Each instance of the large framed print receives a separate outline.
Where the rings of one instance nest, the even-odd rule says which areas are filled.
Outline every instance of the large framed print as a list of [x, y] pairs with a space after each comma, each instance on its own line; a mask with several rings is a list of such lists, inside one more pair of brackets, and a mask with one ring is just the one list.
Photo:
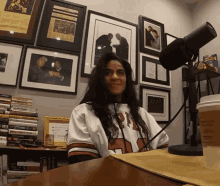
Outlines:
[[140, 43], [140, 50], [141, 52], [156, 56], [160, 57], [159, 56], [161, 51], [163, 50], [164, 46], [164, 24], [146, 17], [140, 15], [139, 17], [139, 21]]
[[44, 128], [43, 137], [44, 145], [46, 145], [46, 136], [49, 134], [54, 136], [54, 146], [60, 146], [64, 148], [66, 148], [66, 147], [68, 132], [70, 118], [66, 117], [59, 117], [49, 116], [45, 116], [44, 119]]
[[25, 57], [23, 65], [23, 72], [22, 76], [21, 87], [24, 87], [36, 89], [42, 89], [50, 91], [67, 92], [65, 93], [77, 94], [77, 82], [79, 63], [79, 54], [65, 53], [59, 51], [55, 51], [43, 48], [36, 47], [32, 46], [26, 46]]
[[60, 49], [76, 52], [81, 52], [82, 38], [84, 25], [86, 10], [86, 6], [80, 5], [73, 3], [68, 2], [61, 0], [47, 0], [42, 18], [42, 23], [41, 21], [40, 29], [37, 41], [37, 46], [42, 46]]
[[13, 41], [17, 42], [22, 43], [34, 44], [37, 30], [42, 9], [44, 2], [44, 0], [1, 0], [0, 3], [0, 39], [2, 40]]
[[140, 54], [140, 84], [143, 84], [153, 86], [168, 88], [170, 89], [171, 87], [171, 72], [166, 69], [160, 64], [159, 59], [158, 57], [153, 56], [141, 53]]
[[19, 70], [21, 58], [23, 50], [23, 46], [21, 45], [6, 43], [4, 43], [0, 42], [0, 84], [5, 85], [16, 86], [17, 84], [18, 70]]
[[133, 80], [137, 83], [137, 54], [138, 48], [137, 43], [137, 33], [138, 35], [137, 29], [138, 29], [137, 25], [117, 18], [96, 12], [89, 10], [88, 14], [85, 39], [84, 43], [84, 47], [82, 63], [82, 67], [81, 76], [88, 77], [102, 55], [108, 52], [113, 52], [122, 59], [126, 59], [130, 64], [132, 68], [134, 75]]
[[148, 87], [142, 86], [140, 86], [140, 100], [144, 109], [154, 117], [158, 124], [167, 124], [170, 120], [170, 90], [169, 90], [158, 88], [147, 86]]

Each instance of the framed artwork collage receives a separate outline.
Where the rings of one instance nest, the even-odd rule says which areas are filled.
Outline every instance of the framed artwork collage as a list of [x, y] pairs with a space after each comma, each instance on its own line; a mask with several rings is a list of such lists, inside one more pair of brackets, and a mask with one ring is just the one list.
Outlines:
[[[174, 40], [176, 37], [164, 32], [164, 24], [150, 18], [140, 15], [137, 24], [108, 15], [90, 10], [87, 11], [87, 6], [61, 0], [23, 0], [14, 2], [13, 0], [4, 0], [0, 2], [0, 20], [0, 84], [12, 86], [17, 86], [19, 80], [21, 88], [37, 89], [45, 91], [59, 92], [64, 93], [77, 94], [77, 88], [79, 69], [79, 62], [82, 61], [81, 74], [82, 77], [89, 77], [93, 69], [103, 54], [108, 52], [112, 52], [122, 59], [129, 62], [133, 72], [133, 82], [136, 84], [140, 83], [140, 100], [144, 108], [153, 115], [158, 123], [165, 123], [170, 121], [170, 100], [171, 78], [171, 72], [163, 68], [159, 61], [159, 56], [164, 47]], [[18, 76], [20, 70], [21, 72], [21, 77]], [[85, 29], [85, 37], [83, 35]]]

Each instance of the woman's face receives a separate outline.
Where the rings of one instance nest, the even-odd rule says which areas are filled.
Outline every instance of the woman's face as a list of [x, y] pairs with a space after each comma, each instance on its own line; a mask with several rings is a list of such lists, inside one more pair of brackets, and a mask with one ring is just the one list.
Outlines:
[[110, 60], [107, 65], [105, 77], [105, 81], [110, 92], [114, 95], [121, 95], [124, 91], [126, 87], [126, 75], [125, 70], [120, 62], [116, 60]]

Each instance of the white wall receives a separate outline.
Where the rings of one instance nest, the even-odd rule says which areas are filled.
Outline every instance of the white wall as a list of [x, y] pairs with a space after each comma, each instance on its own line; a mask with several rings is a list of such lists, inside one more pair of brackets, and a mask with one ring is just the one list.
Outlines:
[[[164, 24], [165, 29], [165, 33], [168, 33], [178, 37], [183, 37], [192, 31], [193, 22], [191, 12], [174, 0], [135, 0], [131, 1], [125, 0], [85, 0], [70, 0], [68, 1], [87, 6], [87, 11], [91, 10], [106, 14], [138, 24], [138, 16], [141, 15], [148, 17]], [[39, 132], [39, 138], [43, 140], [43, 122], [44, 116], [62, 116], [69, 117], [73, 108], [78, 105], [85, 91], [89, 79], [81, 77], [81, 66], [79, 70], [78, 88], [78, 92], [76, 96], [59, 93], [51, 93], [41, 90], [32, 90], [8, 87], [6, 86], [1, 86], [1, 93], [16, 95], [14, 94], [23, 94], [31, 97], [35, 103], [32, 105], [38, 109], [39, 117], [39, 124], [38, 128]], [[181, 68], [178, 69], [172, 72], [171, 79], [172, 86], [171, 93], [171, 118], [174, 116], [181, 106], [183, 102], [182, 83], [182, 75]], [[179, 144], [183, 144], [184, 135], [183, 111], [166, 130], [170, 138], [170, 145]]]
[[[195, 9], [193, 13], [193, 28], [195, 29], [197, 28], [206, 22], [209, 22], [215, 29], [217, 33], [217, 37], [200, 49], [200, 61], [203, 60], [203, 56], [205, 55], [216, 54], [218, 55], [218, 59], [220, 59], [219, 50], [220, 52], [220, 39], [219, 35], [220, 31], [220, 27], [219, 22], [220, 16], [219, 12], [220, 2], [219, 0], [202, 0]], [[218, 92], [219, 82], [220, 78], [218, 77], [211, 79], [211, 81], [214, 89], [214, 93], [217, 94]], [[206, 81], [202, 81], [201, 83], [201, 87], [202, 95], [203, 96], [207, 95]], [[211, 90], [210, 93], [212, 94]]]

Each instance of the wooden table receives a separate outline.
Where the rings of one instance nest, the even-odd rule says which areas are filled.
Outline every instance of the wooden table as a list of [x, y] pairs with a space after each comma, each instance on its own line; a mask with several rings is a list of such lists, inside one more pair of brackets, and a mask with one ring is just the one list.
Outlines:
[[188, 184], [185, 182], [177, 181], [173, 179], [169, 179], [165, 177], [159, 176], [142, 169], [138, 168], [127, 163], [119, 160], [111, 156], [108, 157], [101, 158], [70, 165], [48, 171], [27, 177], [17, 182], [10, 184], [12, 186], [66, 186], [120, 186], [124, 185], [129, 186], [146, 186], [144, 185], [153, 186], [176, 186]]

